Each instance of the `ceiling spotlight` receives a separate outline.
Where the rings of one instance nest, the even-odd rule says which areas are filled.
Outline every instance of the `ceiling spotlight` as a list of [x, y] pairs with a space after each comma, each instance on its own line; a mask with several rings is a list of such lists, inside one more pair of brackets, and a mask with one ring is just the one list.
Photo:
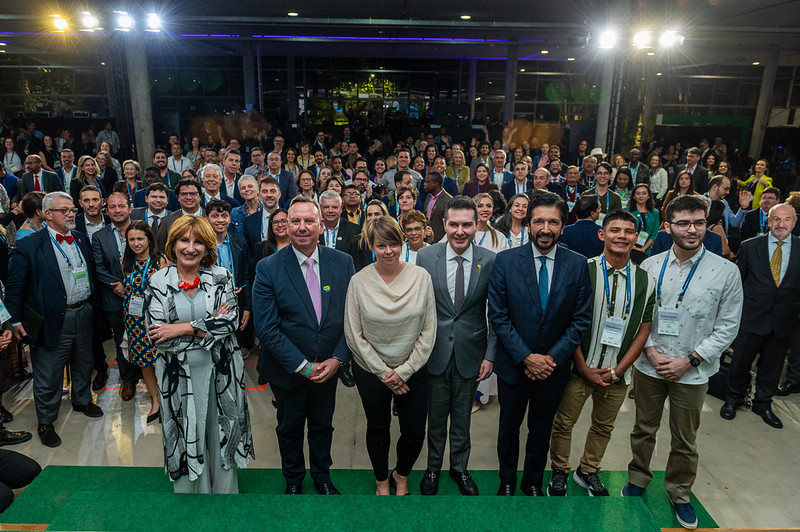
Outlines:
[[521, 67], [520, 72], [524, 72], [527, 70], [523, 68], [522, 69]]
[[575, 58], [573, 57], [569, 57], [568, 56], [567, 61], [575, 61]]
[[658, 72], [657, 71], [656, 76], [662, 76], [662, 72]]
[[655, 56], [655, 52], [649, 51], [651, 52], [647, 52], [647, 55], [650, 56]]
[[754, 66], [756, 66], [760, 65], [760, 62], [759, 61], [756, 61], [752, 62], [753, 67]]
[[618, 39], [618, 34], [613, 30], [609, 29], [603, 31], [600, 35], [598, 47], [602, 49], [610, 49], [614, 48]]
[[286, 14], [290, 17], [295, 17], [299, 16], [299, 13], [295, 12], [289, 12]]
[[135, 25], [135, 21], [127, 12], [121, 11], [117, 13], [117, 29], [123, 31], [129, 31]]
[[89, 12], [84, 11], [82, 15], [81, 21], [83, 30], [88, 30], [90, 31], [94, 29], [98, 26], [98, 19]]
[[55, 19], [54, 20], [54, 25], [57, 30], [62, 31], [68, 28], [68, 22], [63, 18], [59, 15], [54, 15]]
[[155, 13], [148, 13], [146, 21], [147, 27], [147, 31], [160, 31], [161, 27], [161, 20], [159, 16]]
[[543, 54], [547, 54], [550, 52], [547, 50], [541, 50], [541, 52], [539, 53]]
[[652, 33], [649, 31], [640, 31], [634, 35], [633, 39], [633, 43], [638, 49], [647, 48], [651, 46], [652, 37]]
[[463, 20], [469, 20], [471, 19], [471, 15], [464, 14], [459, 17]]
[[661, 34], [659, 38], [659, 44], [663, 47], [670, 47], [683, 44], [685, 37], [672, 29]]
[[0, 47], [4, 47], [7, 46], [7, 42], [3, 41], [0, 41]]

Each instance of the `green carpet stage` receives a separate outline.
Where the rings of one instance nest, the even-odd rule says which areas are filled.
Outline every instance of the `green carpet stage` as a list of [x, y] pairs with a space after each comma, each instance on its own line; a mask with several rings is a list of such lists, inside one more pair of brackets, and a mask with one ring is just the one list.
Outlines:
[[[308, 476], [304, 486], [305, 496], [285, 496], [282, 472], [272, 469], [247, 469], [239, 472], [240, 495], [176, 495], [162, 468], [49, 466], [0, 518], [4, 530], [15, 530], [13, 524], [37, 525], [25, 529], [72, 530], [137, 530], [174, 532], [180, 530], [291, 530], [370, 531], [394, 528], [402, 530], [521, 530], [587, 532], [619, 530], [644, 532], [679, 527], [663, 486], [663, 473], [659, 473], [642, 498], [621, 498], [619, 493], [627, 478], [626, 472], [603, 471], [599, 474], [613, 496], [606, 498], [592, 498], [570, 480], [566, 498], [531, 498], [520, 495], [507, 499], [495, 496], [499, 480], [496, 471], [471, 471], [482, 493], [481, 497], [462, 497], [454, 482], [446, 476], [441, 479], [439, 495], [434, 497], [375, 497], [371, 470], [333, 470], [332, 479], [343, 495], [339, 497], [318, 497]], [[700, 527], [717, 527], [716, 523], [694, 497]], [[417, 492], [423, 471], [414, 471], [409, 479], [413, 494]]]

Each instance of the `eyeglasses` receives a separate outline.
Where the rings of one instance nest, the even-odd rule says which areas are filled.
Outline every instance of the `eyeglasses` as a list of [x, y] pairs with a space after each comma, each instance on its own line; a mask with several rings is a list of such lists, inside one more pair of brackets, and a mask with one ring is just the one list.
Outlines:
[[288, 219], [284, 219], [278, 220], [273, 219], [273, 226], [279, 226], [288, 225]]
[[707, 220], [698, 220], [690, 221], [682, 220], [675, 222], [667, 222], [671, 225], [677, 226], [679, 229], [684, 230], [688, 229], [692, 224], [697, 230], [705, 228], [707, 224]]
[[182, 192], [178, 195], [181, 197], [186, 197], [197, 196], [200, 194], [197, 192]]
[[412, 227], [406, 227], [405, 230], [406, 233], [414, 233], [423, 232], [424, 228], [420, 226], [416, 226]]
[[343, 196], [350, 196], [350, 197], [354, 196], [358, 196], [361, 195], [357, 192], [347, 192], [343, 194], [345, 195]]
[[47, 209], [52, 212], [57, 212], [65, 216], [69, 215], [70, 213], [75, 214], [79, 213], [77, 208], [63, 208], [59, 209]]

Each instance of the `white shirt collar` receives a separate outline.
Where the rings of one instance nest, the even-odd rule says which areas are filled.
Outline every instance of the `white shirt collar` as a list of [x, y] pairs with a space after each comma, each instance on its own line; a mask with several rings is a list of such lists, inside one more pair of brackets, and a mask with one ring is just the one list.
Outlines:
[[533, 250], [533, 255], [536, 260], [539, 257], [544, 256], [549, 259], [554, 261], [557, 249], [557, 244], [546, 254], [543, 255], [536, 247], [532, 241], [530, 244]]
[[[469, 263], [472, 263], [473, 259], [473, 247], [474, 246], [470, 245], [461, 256]], [[454, 251], [449, 242], [448, 241], [446, 248], [446, 260], [451, 260], [459, 255]]]
[[[293, 246], [291, 247], [300, 265], [303, 266], [303, 264], [309, 257], [304, 254], [298, 250]], [[315, 245], [314, 251], [310, 258], [314, 259], [316, 264], [319, 264], [319, 247]]]

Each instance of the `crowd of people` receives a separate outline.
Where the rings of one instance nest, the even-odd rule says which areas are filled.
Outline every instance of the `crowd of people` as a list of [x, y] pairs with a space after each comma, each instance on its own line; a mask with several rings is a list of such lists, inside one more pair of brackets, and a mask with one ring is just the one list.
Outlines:
[[[425, 445], [428, 453], [420, 494], [436, 495], [449, 440], [449, 474], [464, 495], [479, 494], [468, 468], [471, 414], [495, 394], [500, 407], [497, 443], [501, 494], [566, 496], [572, 432], [589, 396], [592, 400], [591, 426], [573, 480], [593, 497], [610, 495], [597, 474], [623, 401], [631, 394], [636, 409], [625, 496], [640, 496], [653, 478], [650, 462], [667, 397], [672, 440], [664, 481], [679, 522], [688, 529], [698, 525], [689, 497], [698, 466], [696, 438], [708, 382], [733, 347], [722, 418], [733, 419], [748, 398], [750, 366], [760, 354], [752, 410], [773, 428], [783, 426], [771, 407], [772, 397], [800, 391], [799, 287], [798, 193], [783, 202], [764, 158], [737, 179], [722, 139], [677, 152], [654, 145], [611, 156], [581, 140], [575, 153], [563, 155], [558, 145], [524, 146], [477, 138], [455, 143], [444, 129], [389, 146], [344, 128], [339, 139], [324, 130], [293, 147], [279, 133], [266, 145], [227, 139], [224, 146], [169, 138], [169, 149], [157, 149], [146, 169], [135, 160], [118, 161], [111, 129], [93, 154], [43, 140], [41, 151], [34, 123], [19, 135], [30, 149], [18, 155], [14, 138], [0, 168], [3, 352], [0, 369], [30, 346], [38, 438], [49, 448], [62, 444], [53, 424], [58, 419], [65, 366], [70, 369], [72, 409], [94, 419], [105, 415], [91, 395], [105, 387], [109, 370], [102, 342], [113, 337], [124, 401], [131, 400], [141, 379], [151, 400], [146, 422], [162, 424], [165, 465], [177, 493], [238, 493], [236, 471], [255, 456], [242, 361], [258, 349], [258, 379], [270, 385], [278, 420], [276, 429], [287, 495], [302, 493], [307, 438], [311, 478], [320, 494], [339, 494], [330, 476], [336, 384], [357, 388], [367, 421], [366, 443], [379, 495], [409, 494], [408, 477]], [[4, 428], [14, 415], [3, 408], [0, 445], [27, 442], [33, 434]], [[27, 476], [3, 482], [9, 487], [30, 482], [39, 467], [19, 454], [6, 450]], [[528, 415], [522, 481], [517, 480], [521, 424]], [[390, 470], [391, 420], [396, 415], [400, 428], [394, 465]], [[786, 383], [778, 387], [787, 352], [791, 352]], [[743, 304], [758, 318], [741, 320]]]

